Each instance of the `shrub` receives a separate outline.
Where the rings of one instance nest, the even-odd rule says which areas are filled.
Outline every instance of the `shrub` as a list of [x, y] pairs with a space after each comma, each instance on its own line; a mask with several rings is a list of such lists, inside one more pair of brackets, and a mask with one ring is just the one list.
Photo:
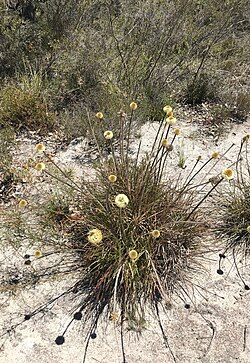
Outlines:
[[48, 111], [47, 106], [43, 98], [35, 93], [30, 92], [23, 89], [19, 87], [10, 85], [2, 88], [0, 92], [0, 123], [1, 127], [11, 126], [17, 130], [24, 129], [34, 130], [38, 130], [42, 134], [46, 133], [48, 130], [52, 130], [55, 119], [54, 114]]

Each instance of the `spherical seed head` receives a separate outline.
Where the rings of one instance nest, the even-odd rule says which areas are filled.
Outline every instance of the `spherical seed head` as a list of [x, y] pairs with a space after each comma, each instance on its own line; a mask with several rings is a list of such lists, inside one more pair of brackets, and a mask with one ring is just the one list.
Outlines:
[[90, 230], [88, 233], [88, 234], [87, 238], [89, 242], [95, 245], [97, 245], [101, 242], [103, 237], [102, 234], [101, 230], [95, 228], [95, 229]]
[[28, 203], [25, 199], [21, 199], [18, 204], [20, 208], [22, 208], [26, 207]]
[[36, 150], [40, 152], [41, 152], [45, 151], [45, 147], [44, 144], [40, 143], [36, 145]]
[[220, 269], [218, 269], [217, 272], [219, 275], [223, 275], [224, 272]]
[[219, 152], [216, 151], [211, 154], [211, 158], [216, 159], [218, 159], [220, 156]]
[[168, 105], [167, 105], [163, 107], [163, 111], [168, 115], [166, 116], [170, 116], [172, 113], [172, 107]]
[[171, 126], [175, 125], [176, 123], [176, 118], [172, 116], [171, 116], [167, 118], [166, 122]]
[[226, 180], [230, 180], [234, 178], [234, 171], [230, 168], [228, 168], [222, 171], [222, 177]]
[[39, 164], [38, 162], [35, 166], [35, 169], [38, 171], [43, 171], [45, 168], [45, 164], [41, 162]]
[[34, 252], [34, 256], [38, 258], [41, 257], [43, 256], [41, 255], [43, 255], [41, 250], [37, 250]]
[[174, 134], [178, 136], [179, 134], [180, 136], [181, 130], [179, 128], [175, 128], [174, 130]]
[[134, 102], [134, 101], [130, 103], [130, 109], [134, 111], [135, 110], [136, 110], [138, 106], [136, 102]]
[[166, 147], [168, 144], [168, 140], [166, 139], [162, 139], [161, 143], [163, 147]]
[[250, 134], [245, 135], [242, 139], [244, 141], [248, 141], [250, 138]]
[[26, 265], [31, 265], [31, 260], [27, 259], [24, 263]]
[[102, 112], [97, 112], [95, 116], [97, 117], [95, 118], [102, 119], [103, 119], [104, 116]]
[[128, 197], [124, 194], [118, 194], [115, 198], [115, 202], [116, 206], [120, 208], [124, 208], [128, 205], [129, 201]]
[[171, 151], [173, 150], [173, 144], [168, 144], [170, 145], [166, 145], [166, 150], [170, 152]]
[[59, 336], [55, 339], [55, 343], [58, 345], [62, 345], [65, 341], [65, 340], [64, 336]]
[[112, 174], [108, 176], [108, 180], [112, 183], [115, 183], [117, 180], [117, 176]]
[[90, 336], [91, 339], [95, 339], [97, 336], [97, 334], [95, 333], [91, 333]]
[[80, 312], [76, 312], [74, 315], [74, 319], [77, 320], [81, 320], [82, 318], [82, 313]]
[[138, 254], [136, 250], [131, 250], [130, 249], [129, 254], [130, 259], [134, 261], [136, 258], [137, 260]]
[[24, 320], [26, 320], [26, 321], [31, 319], [31, 315], [27, 314], [24, 316]]
[[250, 234], [250, 224], [246, 229], [249, 234]]
[[113, 132], [109, 130], [108, 130], [104, 132], [104, 135], [105, 139], [109, 140], [113, 138]]
[[153, 238], [159, 238], [160, 236], [160, 231], [156, 229], [152, 231], [151, 234]]

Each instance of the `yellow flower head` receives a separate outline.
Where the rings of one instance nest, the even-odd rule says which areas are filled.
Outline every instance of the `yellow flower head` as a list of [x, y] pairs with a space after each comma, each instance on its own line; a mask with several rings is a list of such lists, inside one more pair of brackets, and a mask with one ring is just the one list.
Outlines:
[[162, 139], [161, 143], [163, 147], [166, 147], [168, 144], [168, 140], [166, 139]]
[[181, 130], [179, 128], [175, 128], [174, 130], [174, 134], [178, 136], [179, 134], [180, 136]]
[[43, 171], [45, 168], [45, 164], [43, 162], [39, 162], [41, 163], [37, 163], [35, 166], [35, 169], [38, 171]]
[[248, 141], [250, 138], [250, 134], [245, 135], [242, 139], [244, 141]]
[[87, 238], [89, 242], [95, 245], [97, 245], [101, 242], [103, 237], [102, 234], [101, 230], [94, 228], [96, 229], [93, 229], [88, 232], [88, 236]]
[[38, 258], [41, 257], [43, 256], [41, 255], [43, 255], [41, 250], [37, 250], [34, 252], [34, 256]]
[[21, 199], [18, 204], [20, 208], [22, 208], [26, 207], [28, 203], [25, 199]]
[[172, 107], [168, 105], [167, 105], [163, 107], [163, 110], [167, 115], [168, 116], [172, 115]]
[[226, 180], [230, 180], [234, 178], [234, 171], [232, 169], [228, 168], [222, 171], [222, 177]]
[[211, 158], [216, 159], [218, 159], [220, 156], [219, 152], [216, 151], [211, 154]]
[[133, 111], [137, 109], [138, 106], [136, 102], [131, 102], [130, 105], [130, 107]]
[[97, 112], [95, 116], [99, 119], [103, 119], [104, 116], [102, 112]]
[[118, 194], [115, 198], [115, 204], [120, 208], [124, 208], [128, 205], [129, 201], [128, 197], [124, 194]]
[[113, 132], [109, 130], [108, 130], [104, 132], [104, 135], [105, 139], [109, 140], [113, 138]]
[[246, 229], [249, 234], [250, 234], [250, 224]]
[[172, 116], [171, 116], [167, 118], [166, 121], [170, 126], [172, 126], [176, 124], [176, 118]]
[[132, 261], [136, 260], [138, 258], [138, 254], [136, 250], [130, 250], [129, 252], [129, 256]]
[[108, 176], [108, 180], [112, 183], [115, 183], [117, 179], [117, 176], [112, 174]]
[[41, 152], [45, 151], [45, 147], [44, 144], [40, 143], [36, 145], [36, 150], [40, 152]]
[[116, 312], [112, 312], [110, 315], [110, 320], [113, 321], [117, 321], [118, 319], [118, 313]]
[[156, 229], [157, 230], [153, 230], [151, 233], [152, 237], [155, 238], [159, 238], [160, 236], [160, 231]]

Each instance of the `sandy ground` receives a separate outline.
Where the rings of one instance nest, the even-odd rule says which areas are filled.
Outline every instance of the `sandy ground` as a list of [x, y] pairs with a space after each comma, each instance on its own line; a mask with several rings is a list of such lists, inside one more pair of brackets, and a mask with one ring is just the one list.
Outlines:
[[[218, 265], [218, 252], [212, 254], [207, 258], [204, 275], [196, 277], [197, 284], [202, 287], [196, 289], [185, 302], [191, 305], [190, 309], [184, 308], [184, 303], [176, 298], [172, 307], [166, 314], [161, 313], [162, 324], [170, 347], [166, 347], [157, 320], [149, 314], [147, 328], [138, 339], [135, 333], [125, 333], [126, 363], [178, 362], [187, 363], [231, 363], [235, 362], [244, 363], [250, 363], [250, 291], [246, 290], [234, 266], [232, 258], [228, 257], [223, 262], [222, 268], [225, 275], [219, 276], [216, 272]], [[69, 312], [67, 308], [67, 302], [62, 301], [46, 314], [25, 322], [20, 326], [16, 328], [15, 333], [1, 337], [0, 363], [60, 363], [81, 363], [83, 359], [85, 341], [84, 328], [79, 321], [75, 323], [67, 334], [65, 344], [59, 347], [54, 343], [55, 337], [61, 333], [69, 320]], [[228, 166], [235, 157], [242, 136], [250, 132], [250, 120], [240, 125], [235, 124], [230, 131], [217, 142], [213, 137], [200, 136], [200, 125], [181, 120], [179, 124], [185, 137], [185, 142], [180, 141], [180, 147], [187, 157], [187, 171], [191, 162], [200, 155], [206, 159], [215, 149], [223, 153], [234, 141], [236, 148], [227, 154], [224, 165]], [[64, 281], [55, 286], [47, 285], [39, 286], [35, 289], [10, 297], [3, 293], [0, 297], [1, 315], [1, 331], [5, 331], [13, 324], [21, 319], [22, 314], [37, 306], [54, 288], [60, 291], [64, 288]], [[86, 363], [122, 363], [119, 327], [104, 322], [98, 326], [96, 339], [90, 341]], [[75, 158], [76, 153], [84, 152], [86, 145], [83, 139], [82, 143], [72, 143], [67, 150], [58, 152], [57, 157], [66, 164], [74, 165], [80, 170], [79, 164]], [[148, 151], [156, 128], [156, 124], [145, 124], [142, 128], [141, 133], [143, 138], [142, 152]], [[241, 261], [238, 265], [239, 271], [245, 282], [250, 286], [250, 272], [249, 261]], [[32, 149], [34, 141], [26, 140], [26, 152]], [[176, 164], [176, 158], [173, 153], [171, 162]], [[136, 152], [136, 141], [132, 149]], [[218, 165], [218, 172], [224, 167]], [[1, 259], [5, 258], [4, 254]]]

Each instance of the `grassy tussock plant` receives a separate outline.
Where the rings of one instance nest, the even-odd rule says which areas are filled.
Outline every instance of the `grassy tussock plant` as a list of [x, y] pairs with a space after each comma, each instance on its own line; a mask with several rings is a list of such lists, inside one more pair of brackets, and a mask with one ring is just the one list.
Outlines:
[[221, 268], [221, 260], [226, 257], [226, 253], [233, 256], [234, 263], [241, 279], [247, 291], [250, 287], [244, 282], [239, 272], [237, 265], [238, 257], [248, 258], [250, 253], [250, 174], [249, 151], [249, 142], [250, 136], [247, 135], [242, 138], [241, 146], [238, 155], [236, 165], [237, 177], [232, 185], [231, 185], [224, 191], [223, 196], [219, 201], [219, 205], [221, 210], [221, 214], [220, 223], [215, 227], [218, 237], [224, 241], [226, 245], [225, 250], [220, 256], [218, 273], [223, 275], [223, 271]]
[[[48, 161], [61, 173], [55, 174], [56, 179], [63, 181], [76, 192], [75, 211], [71, 215], [63, 214], [68, 219], [67, 240], [58, 240], [48, 246], [41, 247], [41, 256], [38, 261], [43, 261], [46, 267], [41, 264], [40, 272], [36, 263], [38, 277], [35, 283], [67, 274], [74, 275], [74, 281], [68, 290], [26, 315], [25, 321], [48, 308], [63, 296], [68, 296], [69, 302], [73, 300], [72, 319], [64, 332], [56, 338], [56, 344], [63, 345], [68, 327], [76, 320], [82, 320], [89, 323], [89, 331], [84, 360], [86, 356], [89, 339], [96, 337], [96, 328], [100, 318], [109, 319], [121, 328], [122, 349], [124, 362], [123, 332], [124, 328], [140, 331], [145, 327], [146, 317], [146, 309], [151, 308], [162, 329], [158, 308], [169, 309], [176, 294], [184, 303], [189, 297], [188, 289], [192, 284], [192, 275], [202, 270], [200, 263], [204, 255], [204, 247], [202, 241], [207, 234], [207, 220], [201, 208], [207, 198], [222, 181], [233, 177], [233, 171], [229, 168], [223, 171], [222, 176], [218, 177], [212, 186], [209, 180], [202, 183], [198, 179], [207, 166], [211, 169], [219, 154], [215, 151], [210, 158], [201, 165], [200, 156], [184, 180], [167, 178], [164, 171], [181, 131], [176, 125], [176, 119], [170, 106], [164, 106], [164, 116], [161, 121], [150, 152], [146, 155], [142, 155], [140, 141], [135, 158], [130, 156], [131, 132], [137, 108], [136, 102], [131, 102], [129, 113], [119, 112], [119, 134], [105, 128], [108, 123], [103, 113], [99, 112], [94, 116], [102, 130], [102, 137], [106, 144], [97, 144], [99, 159], [95, 166], [95, 176], [90, 175], [80, 183], [69, 176], [49, 157], [43, 144], [37, 144], [37, 151], [45, 155], [35, 166], [36, 172], [54, 176], [48, 166]], [[89, 127], [96, 142], [96, 125], [89, 114]], [[58, 258], [58, 264], [52, 263], [48, 256]], [[107, 144], [110, 151], [108, 156], [106, 152]], [[29, 258], [29, 264], [33, 265], [33, 260]]]

